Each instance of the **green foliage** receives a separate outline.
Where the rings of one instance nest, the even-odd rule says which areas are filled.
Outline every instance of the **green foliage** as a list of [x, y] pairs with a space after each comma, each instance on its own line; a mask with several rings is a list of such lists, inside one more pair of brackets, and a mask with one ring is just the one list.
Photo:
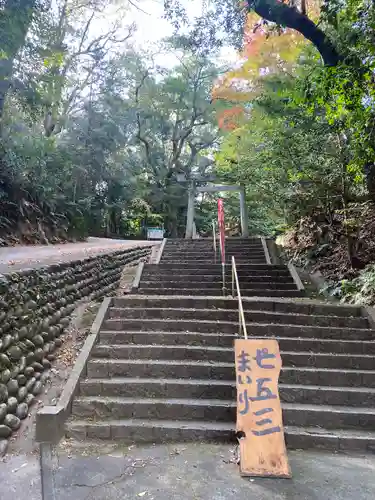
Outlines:
[[339, 298], [342, 302], [361, 305], [373, 305], [375, 302], [375, 265], [371, 264], [364, 269], [357, 277], [351, 280], [342, 280], [336, 283], [334, 282], [329, 284], [324, 291], [335, 298]]
[[[35, 16], [14, 65], [13, 78], [19, 83], [7, 91], [7, 98], [2, 117], [0, 163], [0, 190], [2, 200], [0, 218], [0, 236], [12, 242], [22, 237], [26, 242], [83, 237], [93, 235], [144, 237], [146, 225], [164, 224], [169, 234], [183, 234], [187, 201], [187, 187], [177, 183], [175, 174], [184, 172], [189, 180], [193, 173], [203, 173], [209, 166], [205, 156], [217, 139], [217, 127], [215, 121], [215, 106], [210, 103], [210, 91], [218, 70], [208, 58], [195, 55], [190, 51], [178, 51], [179, 65], [169, 70], [158, 68], [149, 54], [135, 51], [128, 46], [117, 49], [124, 32], [117, 20], [107, 33], [96, 34], [91, 28], [92, 19], [106, 9], [106, 2], [99, 0], [81, 6], [70, 0], [60, 0], [56, 10], [41, 12]], [[175, 40], [165, 41], [167, 50], [175, 51]]]

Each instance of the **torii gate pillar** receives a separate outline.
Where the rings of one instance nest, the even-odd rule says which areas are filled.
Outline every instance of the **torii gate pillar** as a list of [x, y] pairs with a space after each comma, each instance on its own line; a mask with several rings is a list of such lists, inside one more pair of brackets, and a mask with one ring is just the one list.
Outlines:
[[219, 186], [209, 186], [194, 188], [192, 185], [189, 190], [186, 231], [185, 238], [189, 239], [193, 238], [194, 219], [195, 207], [195, 192], [212, 192], [231, 191], [235, 191], [239, 192], [240, 206], [240, 213], [241, 229], [242, 237], [249, 237], [248, 220], [248, 216], [246, 207], [245, 194], [245, 190], [243, 186], [228, 186], [223, 185]]

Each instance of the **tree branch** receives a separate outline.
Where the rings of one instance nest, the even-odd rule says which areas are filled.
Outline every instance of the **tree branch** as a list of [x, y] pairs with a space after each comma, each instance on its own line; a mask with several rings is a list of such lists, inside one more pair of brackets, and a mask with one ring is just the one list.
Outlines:
[[320, 53], [326, 66], [336, 66], [340, 60], [340, 55], [326, 34], [319, 28], [305, 15], [296, 9], [276, 0], [248, 0], [248, 9], [253, 10], [261, 17], [271, 22], [294, 29], [300, 33], [314, 45]]

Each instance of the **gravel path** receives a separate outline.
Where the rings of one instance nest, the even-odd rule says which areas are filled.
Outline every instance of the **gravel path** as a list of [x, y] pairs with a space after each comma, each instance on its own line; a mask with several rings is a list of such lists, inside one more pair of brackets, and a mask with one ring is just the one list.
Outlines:
[[0, 248], [0, 273], [4, 273], [29, 268], [38, 268], [52, 264], [86, 258], [90, 256], [138, 246], [146, 246], [154, 244], [154, 242], [139, 240], [117, 240], [101, 238], [88, 238], [87, 242], [72, 243], [44, 246], [28, 246], [6, 247]]

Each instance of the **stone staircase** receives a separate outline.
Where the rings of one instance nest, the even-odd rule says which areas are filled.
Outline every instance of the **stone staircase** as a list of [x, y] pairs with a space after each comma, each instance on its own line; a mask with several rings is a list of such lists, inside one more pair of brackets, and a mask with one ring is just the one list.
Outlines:
[[[149, 295], [184, 295], [218, 296], [222, 295], [222, 267], [219, 261], [219, 253], [215, 263], [213, 245], [212, 240], [206, 239], [199, 240], [167, 240], [159, 265], [146, 264], [143, 271], [141, 281], [137, 293]], [[226, 240], [226, 284], [227, 294], [231, 294], [231, 256], [235, 257], [242, 296], [295, 297], [303, 295], [302, 291], [298, 290], [287, 266], [279, 265], [270, 266], [267, 262], [262, 243], [260, 239], [244, 239], [235, 238]]]
[[[174, 295], [131, 295], [121, 298], [113, 298], [87, 366], [87, 377], [80, 381], [79, 392], [72, 405], [72, 416], [67, 426], [67, 435], [79, 439], [107, 439], [138, 443], [195, 440], [235, 440], [236, 390], [232, 342], [238, 333], [238, 303], [236, 299], [217, 296], [203, 297], [198, 289], [174, 286]], [[375, 339], [366, 312], [358, 307], [329, 305], [306, 299], [293, 300], [268, 297], [248, 297], [243, 299], [248, 335], [256, 337], [276, 337], [279, 342], [283, 363], [280, 381], [280, 389], [287, 444], [291, 448], [323, 448], [338, 451], [375, 451]], [[280, 284], [289, 279], [287, 268], [260, 264], [265, 277], [279, 277]], [[215, 276], [187, 260], [199, 270], [196, 286], [200, 287]], [[183, 280], [174, 267], [168, 269], [164, 253], [160, 269], [175, 277], [173, 284]], [[169, 248], [183, 252], [183, 245], [172, 243]], [[176, 295], [179, 290], [190, 290], [184, 297]], [[151, 282], [157, 284], [155, 266], [151, 266], [155, 279]], [[146, 281], [141, 280], [141, 287], [146, 291]], [[147, 281], [150, 275], [146, 266], [145, 270]], [[158, 275], [164, 279], [163, 272]]]

